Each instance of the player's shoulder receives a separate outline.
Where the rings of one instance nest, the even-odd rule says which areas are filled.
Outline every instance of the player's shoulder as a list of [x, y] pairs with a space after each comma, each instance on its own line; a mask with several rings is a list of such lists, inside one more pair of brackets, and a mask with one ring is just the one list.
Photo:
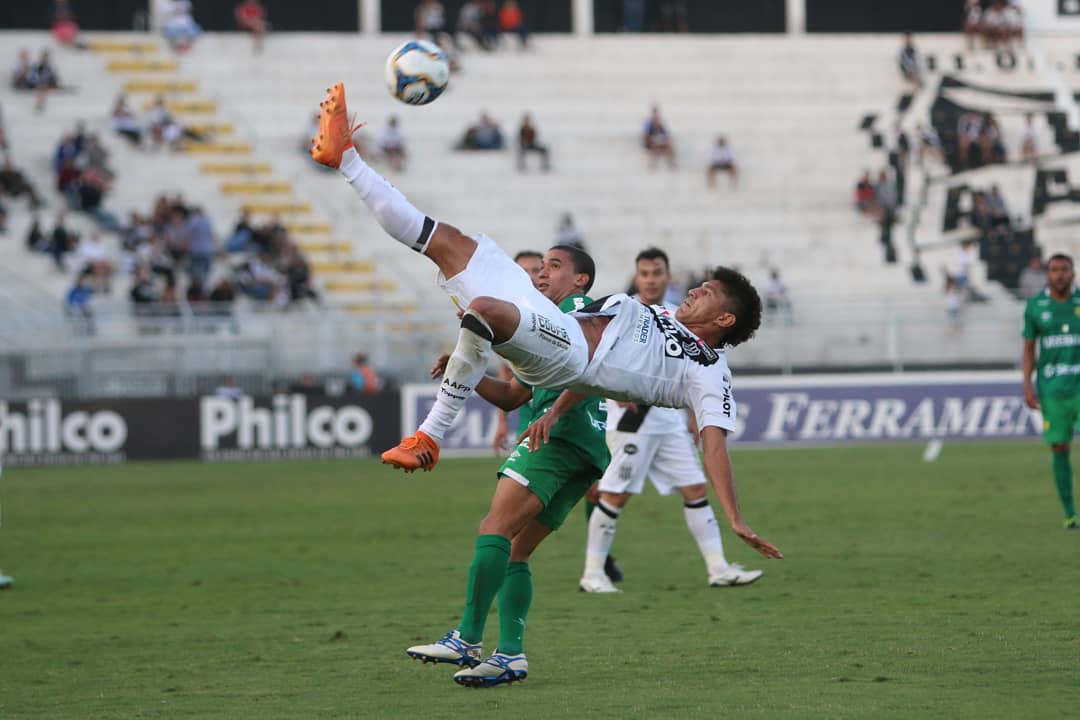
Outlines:
[[[1027, 309], [1047, 307], [1050, 303], [1051, 299], [1047, 290], [1043, 290], [1027, 299], [1025, 307]], [[1080, 301], [1080, 293], [1074, 292], [1073, 297], [1074, 301]]]

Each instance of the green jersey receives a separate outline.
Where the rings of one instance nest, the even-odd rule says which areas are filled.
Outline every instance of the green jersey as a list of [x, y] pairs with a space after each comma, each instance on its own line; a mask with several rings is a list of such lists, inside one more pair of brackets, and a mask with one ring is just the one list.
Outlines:
[[[606, 441], [606, 404], [604, 398], [588, 397], [580, 402], [561, 417], [551, 431], [551, 437], [559, 439], [580, 449], [598, 469], [603, 470], [611, 460]], [[542, 388], [532, 388], [533, 393], [531, 400], [520, 408], [519, 428], [522, 433], [530, 424], [549, 410], [561, 392]], [[559, 303], [559, 309], [566, 313], [580, 310], [593, 301], [586, 296], [578, 294], [567, 297]]]
[[1047, 289], [1027, 301], [1024, 315], [1023, 338], [1037, 341], [1037, 389], [1041, 398], [1062, 398], [1080, 395], [1080, 292], [1074, 291], [1069, 298], [1062, 302], [1054, 301]]

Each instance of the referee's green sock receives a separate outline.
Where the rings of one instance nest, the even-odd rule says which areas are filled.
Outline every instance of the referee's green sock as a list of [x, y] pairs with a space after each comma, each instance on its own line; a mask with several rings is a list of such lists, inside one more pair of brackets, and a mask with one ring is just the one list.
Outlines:
[[523, 653], [526, 622], [533, 595], [533, 588], [531, 572], [527, 562], [510, 562], [507, 567], [505, 579], [498, 594], [499, 634], [498, 651], [510, 655]]
[[470, 643], [478, 643], [482, 641], [485, 624], [492, 605], [506, 576], [511, 544], [509, 539], [500, 535], [489, 534], [478, 536], [473, 560], [469, 570], [464, 613], [458, 629], [463, 640]]
[[1059, 498], [1063, 507], [1066, 521], [1076, 515], [1072, 487], [1073, 481], [1069, 451], [1064, 452], [1053, 452], [1053, 475]]

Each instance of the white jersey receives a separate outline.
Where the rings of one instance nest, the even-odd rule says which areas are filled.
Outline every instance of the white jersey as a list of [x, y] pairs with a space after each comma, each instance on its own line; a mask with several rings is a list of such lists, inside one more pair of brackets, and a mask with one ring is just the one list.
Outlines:
[[624, 294], [611, 296], [599, 312], [579, 314], [608, 316], [612, 318], [603, 333], [594, 355], [582, 374], [569, 385], [574, 389], [614, 399], [672, 408], [689, 407], [694, 412], [698, 427], [715, 426], [730, 431], [736, 429], [736, 409], [730, 372], [724, 352], [710, 347], [675, 319], [673, 313], [662, 306], [646, 306]]
[[[645, 435], [657, 435], [688, 432], [685, 410], [681, 409], [640, 405], [636, 413], [620, 406], [617, 401], [608, 399], [606, 404], [607, 408], [607, 430]], [[664, 301], [664, 308], [673, 314], [677, 310], [677, 306]], [[636, 299], [640, 302], [640, 297], [632, 296]]]

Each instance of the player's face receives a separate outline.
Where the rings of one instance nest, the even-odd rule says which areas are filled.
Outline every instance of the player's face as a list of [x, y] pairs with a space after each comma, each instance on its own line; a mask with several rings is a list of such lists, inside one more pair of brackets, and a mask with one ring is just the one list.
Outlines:
[[528, 274], [534, 286], [539, 289], [538, 280], [540, 274], [543, 268], [543, 259], [537, 256], [523, 256], [516, 261], [518, 265], [522, 267]]
[[538, 278], [537, 289], [556, 304], [567, 297], [581, 291], [580, 280], [584, 275], [575, 272], [570, 254], [563, 250], [554, 249], [549, 251], [545, 256], [542, 270]]
[[734, 323], [735, 316], [726, 310], [726, 296], [722, 283], [714, 279], [689, 290], [687, 297], [676, 312], [676, 319], [686, 325], [704, 325], [714, 323], [728, 326]]
[[634, 284], [641, 300], [647, 304], [653, 305], [662, 303], [670, 278], [670, 274], [665, 261], [661, 258], [654, 259], [642, 259], [637, 262]]
[[1067, 294], [1074, 282], [1075, 276], [1073, 265], [1066, 260], [1060, 258], [1049, 261], [1047, 269], [1047, 283], [1052, 292], [1057, 295]]

